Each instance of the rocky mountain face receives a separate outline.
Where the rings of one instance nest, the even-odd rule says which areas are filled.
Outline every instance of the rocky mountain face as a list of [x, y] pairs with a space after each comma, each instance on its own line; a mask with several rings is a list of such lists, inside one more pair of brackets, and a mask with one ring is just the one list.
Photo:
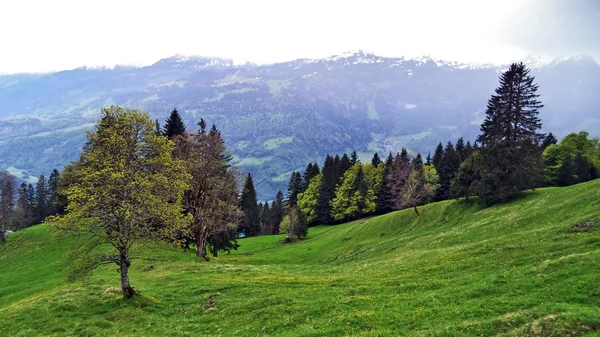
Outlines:
[[[376, 151], [382, 155], [407, 147], [412, 153], [432, 151], [437, 143], [463, 137], [472, 141], [478, 133], [488, 99], [498, 82], [498, 76], [505, 67], [451, 63], [424, 57], [415, 59], [387, 58], [360, 51], [316, 60], [303, 59], [268, 65], [235, 65], [229, 60], [199, 57], [173, 56], [146, 67], [117, 67], [113, 69], [96, 69], [82, 68], [48, 74], [27, 74], [0, 76], [0, 167], [27, 181], [77, 159], [87, 131], [98, 117], [100, 107], [116, 104], [145, 110], [162, 122], [173, 108], [178, 108], [189, 129], [197, 129], [196, 123], [202, 117], [220, 129], [234, 158], [234, 164], [243, 171], [252, 173], [261, 200], [271, 199], [279, 189], [284, 190], [292, 170], [302, 170], [309, 161], [322, 161], [326, 154], [356, 150], [365, 161]], [[590, 58], [577, 57], [540, 64], [529, 64], [539, 86], [540, 99], [545, 105], [541, 115], [544, 130], [561, 136], [574, 131], [586, 130], [597, 137], [600, 132], [600, 65]]]

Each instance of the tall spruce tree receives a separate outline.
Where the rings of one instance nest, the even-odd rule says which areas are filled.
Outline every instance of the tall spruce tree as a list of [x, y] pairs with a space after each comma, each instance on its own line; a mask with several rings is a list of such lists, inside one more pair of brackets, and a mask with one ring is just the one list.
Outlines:
[[543, 135], [538, 132], [541, 127], [541, 122], [539, 118], [539, 109], [544, 107], [538, 99], [538, 85], [534, 83], [534, 77], [529, 74], [529, 70], [521, 63], [514, 63], [500, 77], [500, 84], [488, 102], [486, 113], [486, 117], [481, 126], [481, 133], [477, 140], [481, 145], [481, 179], [476, 184], [475, 192], [484, 203], [490, 204], [515, 197], [523, 190], [539, 186], [542, 179], [542, 165], [539, 145]]
[[48, 204], [48, 215], [57, 214], [58, 195], [57, 194], [58, 190], [58, 186], [60, 175], [58, 170], [54, 169], [51, 173], [49, 177], [47, 186], [48, 198], [47, 204]]
[[165, 122], [163, 129], [163, 135], [167, 136], [169, 139], [173, 139], [175, 136], [182, 135], [186, 132], [186, 127], [182, 120], [180, 115], [176, 109], [173, 109], [169, 117]]
[[248, 173], [241, 195], [241, 209], [244, 215], [240, 226], [242, 231], [247, 237], [259, 235], [260, 229], [260, 213], [257, 202], [257, 198], [251, 174]]
[[335, 195], [335, 191], [338, 180], [337, 166], [339, 165], [339, 156], [334, 157], [327, 155], [323, 166], [322, 173], [323, 175], [318, 197], [316, 209], [316, 221], [322, 224], [330, 224], [333, 220], [331, 213], [331, 206], [330, 204]]
[[377, 152], [373, 155], [372, 161], [371, 159], [371, 164], [375, 167], [382, 163], [382, 162]]
[[278, 191], [275, 199], [272, 204], [271, 210], [271, 214], [272, 220], [271, 219], [272, 226], [272, 230], [271, 234], [280, 234], [279, 226], [283, 218], [284, 214], [284, 197], [282, 192]]
[[303, 188], [303, 182], [302, 177], [299, 172], [293, 171], [290, 177], [290, 180], [288, 184], [288, 206], [293, 207], [297, 205], [298, 194], [302, 192]]
[[39, 222], [43, 221], [48, 212], [48, 188], [45, 177], [44, 175], [41, 175], [38, 180], [36, 187], [35, 201], [36, 209], [36, 213], [37, 221]]
[[435, 150], [432, 161], [433, 166], [434, 166], [438, 173], [442, 170], [441, 169], [440, 163], [444, 152], [444, 148], [441, 142], [439, 142]]
[[438, 171], [439, 176], [439, 180], [440, 186], [437, 192], [436, 197], [437, 200], [446, 200], [451, 198], [451, 186], [452, 182], [456, 175], [460, 167], [461, 162], [459, 153], [455, 149], [452, 143], [448, 142], [445, 148], [441, 159], [439, 164], [440, 168], [440, 171]]
[[351, 166], [352, 166], [357, 163], [359, 162], [358, 156], [356, 151], [353, 151], [351, 154], [350, 158], [350, 162]]
[[455, 149], [460, 158], [460, 161], [461, 163], [468, 157], [467, 150], [464, 140], [461, 136], [457, 141], [456, 144]]
[[316, 176], [320, 173], [320, 169], [317, 162], [314, 163], [309, 163], [303, 175], [302, 188], [300, 192], [304, 192], [308, 187], [312, 178]]

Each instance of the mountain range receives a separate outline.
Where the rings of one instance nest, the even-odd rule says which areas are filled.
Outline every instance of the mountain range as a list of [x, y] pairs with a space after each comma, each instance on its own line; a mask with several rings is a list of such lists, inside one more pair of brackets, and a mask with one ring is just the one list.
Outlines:
[[[82, 68], [45, 74], [17, 74], [0, 76], [0, 166], [23, 180], [34, 181], [37, 177], [76, 159], [85, 140], [85, 131], [92, 128], [102, 107], [115, 104], [141, 109], [163, 122], [176, 107], [190, 130], [197, 129], [196, 122], [202, 117], [220, 129], [233, 156], [233, 164], [242, 171], [252, 173], [260, 200], [272, 199], [278, 190], [285, 191], [290, 172], [303, 169], [309, 161], [322, 162], [326, 154], [356, 151], [364, 162], [376, 151], [382, 156], [405, 147], [412, 153], [433, 151], [438, 142], [455, 141], [459, 136], [472, 141], [478, 133], [488, 100], [498, 83], [498, 76], [507, 66], [448, 62], [429, 58], [389, 58], [362, 51], [356, 51], [321, 59], [303, 59], [267, 65], [246, 64], [238, 65], [227, 59], [177, 55], [144, 67]], [[590, 57], [580, 56], [544, 62], [525, 60], [540, 87], [538, 92], [544, 107], [541, 111], [544, 132], [552, 132], [560, 138], [570, 132], [585, 130], [600, 137], [600, 65]]]

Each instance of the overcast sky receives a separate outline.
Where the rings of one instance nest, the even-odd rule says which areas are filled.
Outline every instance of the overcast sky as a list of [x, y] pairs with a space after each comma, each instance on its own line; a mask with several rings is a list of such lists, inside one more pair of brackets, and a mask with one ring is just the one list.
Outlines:
[[433, 0], [397, 1], [265, 0], [164, 1], [110, 0], [97, 1], [65, 0], [17, 0], [0, 2], [0, 73], [35, 72], [69, 69], [85, 65], [94, 66], [121, 64], [145, 65], [178, 53], [231, 58], [238, 62], [270, 63], [295, 59], [324, 57], [355, 49], [363, 49], [384, 56], [413, 56], [428, 55], [439, 58], [464, 62], [501, 63], [516, 60], [531, 55], [552, 57], [585, 54], [591, 55], [600, 61], [600, 0]]

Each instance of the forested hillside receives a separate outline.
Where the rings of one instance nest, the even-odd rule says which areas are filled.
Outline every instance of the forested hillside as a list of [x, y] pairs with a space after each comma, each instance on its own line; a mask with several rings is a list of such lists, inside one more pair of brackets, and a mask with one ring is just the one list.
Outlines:
[[[175, 107], [191, 130], [201, 117], [218, 125], [233, 157], [232, 164], [253, 175], [259, 200], [271, 200], [278, 190], [284, 190], [291, 171], [304, 169], [307, 162], [322, 161], [326, 154], [356, 151], [364, 162], [374, 153], [399, 152], [404, 146], [411, 155], [432, 151], [437, 143], [459, 138], [474, 141], [484, 116], [485, 102], [496, 84], [498, 74], [504, 67], [459, 64], [426, 58], [408, 59], [382, 57], [360, 51], [318, 60], [300, 60], [268, 65], [234, 65], [230, 60], [178, 56], [162, 60], [150, 66], [140, 68], [118, 67], [111, 69], [77, 69], [48, 74], [0, 76], [0, 168], [34, 184], [38, 176], [78, 158], [86, 133], [99, 117], [99, 109], [114, 103], [147, 111], [162, 123]], [[600, 104], [600, 66], [590, 58], [581, 57], [554, 61], [548, 64], [530, 64], [541, 88], [543, 131], [552, 132], [560, 138], [572, 131], [589, 130], [594, 137], [600, 128], [597, 108]]]
[[473, 201], [455, 200], [425, 205], [419, 217], [410, 209], [345, 224], [311, 228], [305, 240], [292, 244], [282, 243], [284, 236], [264, 236], [239, 240], [240, 248], [207, 263], [168, 245], [152, 246], [134, 256], [135, 260], [131, 270], [139, 296], [123, 302], [114, 265], [102, 266], [86, 279], [73, 283], [65, 282], [68, 266], [64, 256], [67, 251], [79, 245], [79, 241], [58, 240], [51, 235], [47, 225], [36, 226], [9, 236], [6, 246], [0, 246], [0, 313], [3, 323], [0, 327], [0, 335], [22, 336], [37, 335], [153, 335], [176, 336], [204, 335], [219, 336], [336, 336], [409, 335], [464, 336], [594, 336], [600, 327], [598, 281], [600, 274], [600, 227], [572, 226], [600, 218], [600, 180], [568, 187], [540, 189], [528, 192], [518, 201], [485, 208]]

